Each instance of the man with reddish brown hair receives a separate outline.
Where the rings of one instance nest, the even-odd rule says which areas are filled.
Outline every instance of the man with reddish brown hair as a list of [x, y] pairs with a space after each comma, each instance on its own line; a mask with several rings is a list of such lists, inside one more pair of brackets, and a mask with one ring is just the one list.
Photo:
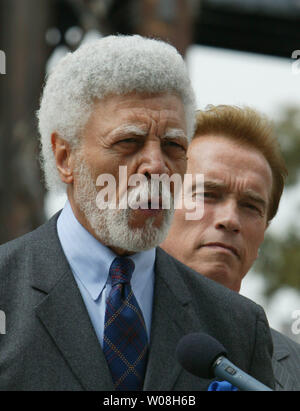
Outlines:
[[[194, 270], [234, 291], [239, 292], [242, 280], [258, 256], [259, 247], [263, 241], [265, 232], [272, 219], [276, 214], [284, 185], [284, 181], [287, 171], [271, 126], [267, 118], [250, 108], [241, 108], [230, 106], [210, 106], [207, 111], [198, 111], [196, 131], [187, 153], [188, 159], [187, 173], [193, 176], [192, 195], [205, 203], [203, 217], [197, 221], [187, 221], [185, 217], [186, 212], [185, 208], [176, 210], [174, 219], [167, 238], [162, 245], [163, 249]], [[276, 331], [272, 330], [274, 347], [273, 366], [278, 389], [300, 389], [299, 379], [300, 375], [300, 346]], [[204, 187], [197, 187], [195, 183], [195, 174], [204, 174]]]
[[284, 180], [287, 175], [287, 169], [279, 147], [277, 139], [274, 136], [274, 131], [270, 120], [264, 115], [249, 107], [240, 108], [236, 106], [222, 105], [215, 107], [211, 105], [204, 111], [198, 110], [196, 118], [196, 132], [194, 138], [207, 135], [222, 135], [242, 146], [257, 149], [265, 158], [269, 164], [273, 176], [270, 202], [270, 206], [268, 210], [268, 222], [276, 215], [282, 193], [284, 186]]

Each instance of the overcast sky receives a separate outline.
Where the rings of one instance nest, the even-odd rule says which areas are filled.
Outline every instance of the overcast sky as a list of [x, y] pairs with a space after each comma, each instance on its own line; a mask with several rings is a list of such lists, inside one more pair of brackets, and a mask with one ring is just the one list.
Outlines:
[[189, 50], [187, 56], [187, 61], [190, 73], [197, 97], [198, 108], [203, 108], [208, 104], [245, 104], [252, 105], [275, 118], [277, 113], [278, 108], [285, 104], [296, 104], [300, 105], [300, 91], [299, 93], [300, 74], [294, 74], [292, 68], [296, 60], [263, 55], [219, 49], [209, 47], [193, 46]]

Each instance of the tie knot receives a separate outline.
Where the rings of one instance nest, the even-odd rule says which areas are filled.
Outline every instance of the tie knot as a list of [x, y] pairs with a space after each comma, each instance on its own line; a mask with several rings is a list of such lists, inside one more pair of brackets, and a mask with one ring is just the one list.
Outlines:
[[133, 261], [129, 258], [122, 257], [118, 257], [116, 258], [115, 258], [111, 265], [109, 272], [109, 274], [111, 278], [112, 286], [115, 286], [116, 284], [125, 283], [130, 283], [133, 271], [134, 271], [135, 266]]

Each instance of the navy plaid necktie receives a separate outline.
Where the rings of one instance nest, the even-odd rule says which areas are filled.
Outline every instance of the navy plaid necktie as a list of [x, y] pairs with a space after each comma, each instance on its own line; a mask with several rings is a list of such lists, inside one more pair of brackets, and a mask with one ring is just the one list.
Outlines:
[[135, 390], [142, 390], [147, 359], [148, 344], [144, 318], [132, 290], [130, 283], [131, 277], [134, 270], [134, 263], [131, 259], [122, 257], [122, 258], [117, 257], [111, 265], [109, 273], [111, 278], [112, 286], [110, 293], [106, 302], [106, 308], [104, 330], [103, 349], [112, 377], [116, 390], [132, 391]]

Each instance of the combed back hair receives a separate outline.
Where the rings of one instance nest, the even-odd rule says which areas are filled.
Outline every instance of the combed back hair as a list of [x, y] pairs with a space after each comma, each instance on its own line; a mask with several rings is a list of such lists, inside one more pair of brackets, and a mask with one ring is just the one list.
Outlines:
[[193, 137], [195, 121], [195, 98], [184, 60], [174, 47], [162, 41], [142, 37], [137, 35], [131, 36], [116, 35], [118, 36], [108, 36], [81, 46], [75, 52], [67, 54], [55, 67], [46, 80], [40, 104], [40, 108], [37, 114], [39, 127], [41, 148], [41, 163], [45, 176], [46, 187], [58, 192], [66, 190], [66, 186], [60, 179], [57, 169], [51, 143], [51, 136], [54, 131], [62, 138], [70, 143], [71, 149], [77, 149], [80, 144], [80, 136], [91, 114], [95, 101], [100, 100], [109, 95], [123, 95], [133, 92], [152, 94], [169, 93], [177, 95], [182, 101], [185, 111], [188, 140]]
[[269, 164], [272, 172], [272, 187], [270, 203], [267, 217], [269, 222], [276, 215], [283, 190], [285, 179], [288, 173], [280, 148], [278, 141], [274, 134], [273, 125], [267, 117], [251, 107], [241, 107], [226, 105], [222, 105], [216, 106], [210, 105], [204, 110], [198, 110], [196, 113], [196, 130], [193, 138], [199, 138], [210, 135], [225, 137], [234, 141], [239, 145], [255, 149], [263, 155]]

